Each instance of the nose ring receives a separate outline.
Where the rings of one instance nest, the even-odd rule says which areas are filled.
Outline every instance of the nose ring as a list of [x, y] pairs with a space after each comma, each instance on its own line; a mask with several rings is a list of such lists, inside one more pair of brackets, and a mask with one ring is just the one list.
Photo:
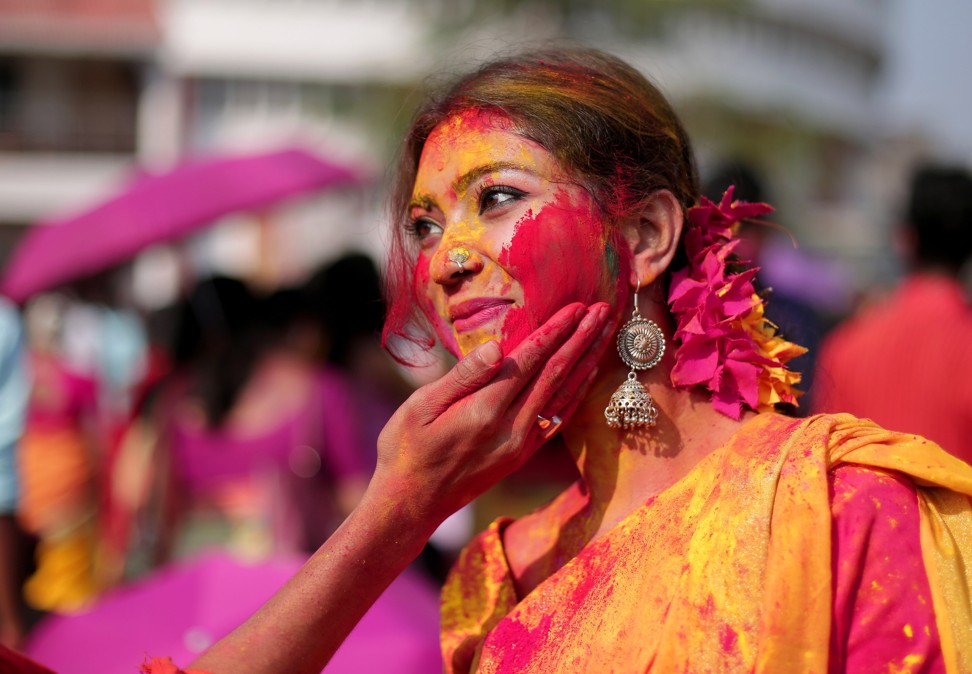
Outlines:
[[449, 260], [457, 265], [460, 274], [465, 273], [464, 264], [469, 258], [469, 252], [466, 248], [460, 247], [451, 249], [446, 255]]

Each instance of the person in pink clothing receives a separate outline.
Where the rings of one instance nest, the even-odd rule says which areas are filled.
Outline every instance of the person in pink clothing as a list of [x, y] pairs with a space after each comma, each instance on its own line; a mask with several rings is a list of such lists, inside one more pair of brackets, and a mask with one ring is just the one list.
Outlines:
[[23, 587], [24, 598], [29, 605], [44, 611], [72, 612], [83, 608], [97, 597], [102, 583], [97, 563], [98, 507], [96, 491], [103, 460], [103, 443], [97, 411], [97, 382], [69, 367], [60, 348], [60, 321], [56, 300], [49, 299], [35, 303], [28, 314], [27, 323], [30, 344], [29, 363], [32, 381], [24, 431], [18, 450], [18, 468], [22, 491], [16, 515], [20, 525], [38, 541], [35, 557], [36, 569]]
[[[124, 466], [140, 464], [144, 493], [129, 501], [144, 511], [132, 533], [129, 575], [165, 559], [192, 557], [206, 547], [219, 546], [249, 558], [314, 551], [336, 527], [362, 494], [369, 473], [349, 382], [337, 369], [315, 364], [299, 347], [300, 338], [292, 333], [293, 310], [286, 295], [276, 293], [260, 300], [240, 280], [216, 277], [199, 283], [189, 297], [181, 316], [174, 371], [160, 386], [126, 436]], [[133, 474], [122, 469], [115, 478], [122, 493]], [[153, 458], [139, 462], [136, 457], [147, 453]]]
[[914, 172], [904, 232], [911, 271], [887, 301], [868, 308], [830, 334], [821, 348], [815, 381], [814, 405], [817, 412], [845, 411], [871, 419], [886, 428], [924, 436], [965, 461], [972, 463], [972, 316], [967, 289], [961, 284], [960, 273], [972, 260], [972, 176], [964, 169], [927, 166]]

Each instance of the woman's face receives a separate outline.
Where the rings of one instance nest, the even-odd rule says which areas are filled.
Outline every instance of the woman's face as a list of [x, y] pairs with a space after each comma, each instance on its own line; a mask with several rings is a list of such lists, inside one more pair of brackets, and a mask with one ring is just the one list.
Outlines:
[[[627, 278], [628, 258], [613, 227], [609, 227], [588, 191], [570, 180], [561, 164], [544, 148], [512, 132], [510, 122], [501, 116], [475, 111], [458, 114], [439, 125], [429, 136], [421, 155], [409, 210], [410, 221], [420, 246], [414, 281], [423, 309], [446, 348], [461, 356], [489, 339], [498, 339], [506, 354], [568, 302], [614, 302], [619, 278]], [[454, 253], [467, 256], [461, 272]]]

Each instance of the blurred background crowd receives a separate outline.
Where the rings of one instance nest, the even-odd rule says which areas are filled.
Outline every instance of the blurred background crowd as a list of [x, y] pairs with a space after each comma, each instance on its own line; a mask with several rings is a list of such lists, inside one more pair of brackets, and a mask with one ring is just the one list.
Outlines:
[[[941, 0], [745, 0], [272, 0], [0, 0], [0, 315], [0, 640], [65, 673], [132, 671], [148, 649], [186, 662], [260, 604], [321, 543], [359, 499], [374, 467], [376, 435], [403, 399], [450, 364], [442, 357], [419, 369], [403, 369], [380, 349], [387, 168], [423, 87], [466, 69], [485, 56], [546, 40], [577, 41], [614, 52], [650, 75], [674, 102], [694, 141], [706, 194], [715, 200], [733, 183], [738, 197], [774, 204], [773, 226], [746, 231], [746, 255], [759, 263], [773, 321], [811, 352], [799, 360], [806, 394], [797, 413], [845, 408], [896, 429], [925, 434], [968, 461], [972, 413], [972, 331], [968, 306], [972, 218], [972, 92], [961, 81], [972, 57], [964, 36], [972, 11]], [[437, 670], [436, 588], [457, 549], [496, 515], [522, 513], [557, 492], [574, 474], [562, 455], [544, 450], [522, 470], [445, 524], [418, 563], [369, 614], [327, 671], [381, 671], [374, 658], [395, 658], [398, 672]], [[79, 660], [79, 650], [104, 653]]]

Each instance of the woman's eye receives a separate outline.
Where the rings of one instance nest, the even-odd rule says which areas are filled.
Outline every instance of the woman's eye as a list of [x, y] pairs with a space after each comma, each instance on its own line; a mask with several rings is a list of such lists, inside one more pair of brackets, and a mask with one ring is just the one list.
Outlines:
[[412, 235], [421, 243], [423, 243], [432, 238], [439, 236], [442, 232], [442, 227], [433, 221], [427, 218], [419, 217], [410, 221], [409, 228]]
[[488, 186], [482, 189], [479, 199], [479, 211], [480, 215], [491, 210], [517, 201], [527, 194], [519, 189], [507, 186], [498, 185], [496, 186]]

